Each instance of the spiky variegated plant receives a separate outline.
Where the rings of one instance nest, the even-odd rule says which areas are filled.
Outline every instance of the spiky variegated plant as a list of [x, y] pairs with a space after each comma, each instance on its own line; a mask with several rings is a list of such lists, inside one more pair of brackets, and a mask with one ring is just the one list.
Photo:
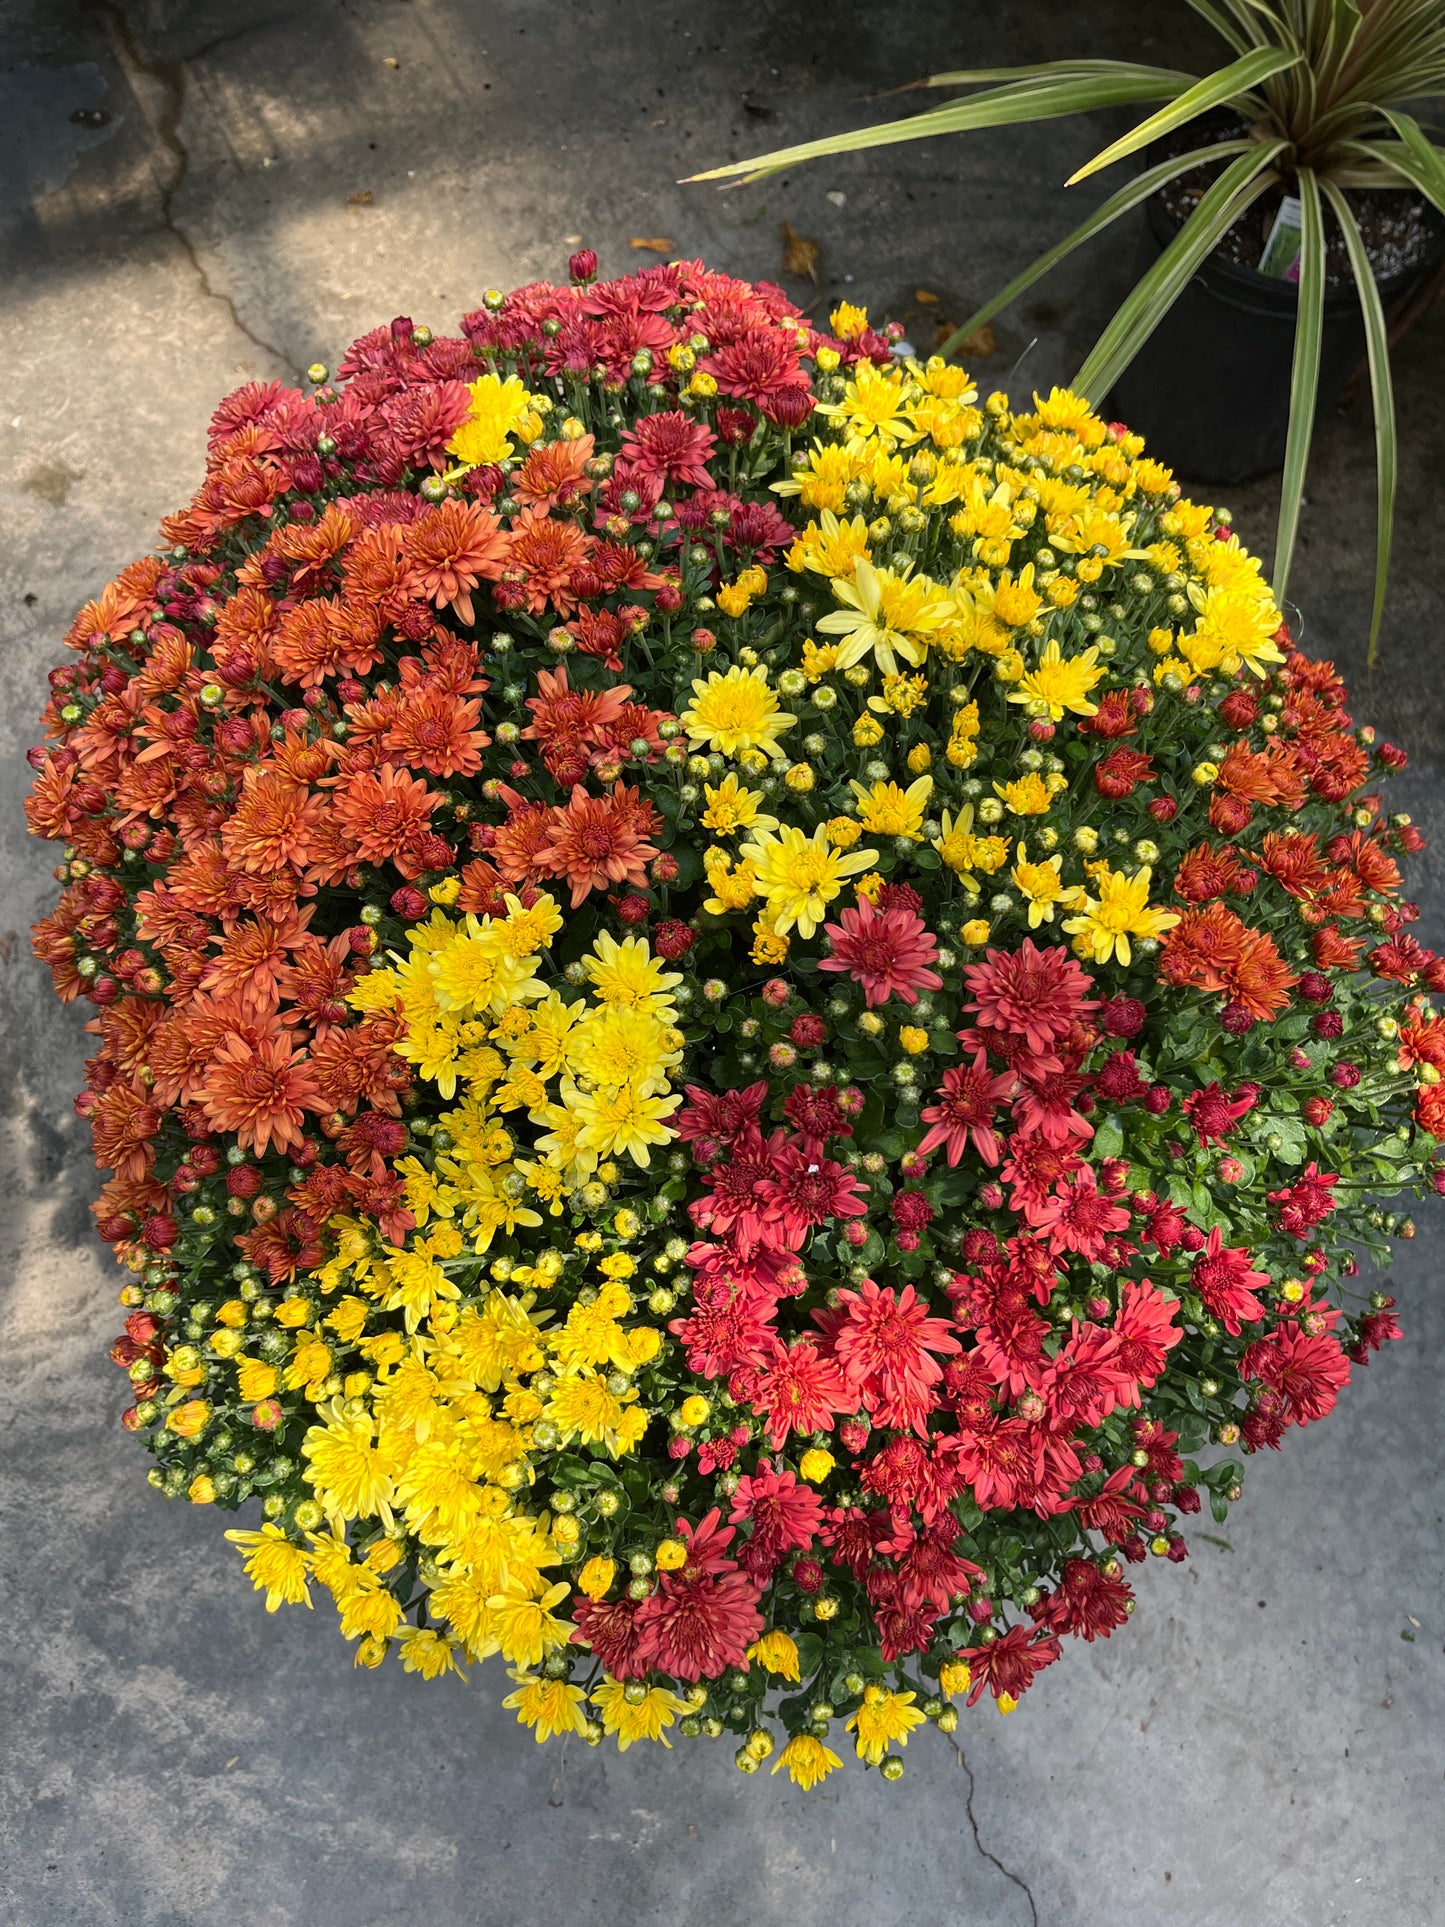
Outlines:
[[1363, 238], [1344, 189], [1386, 187], [1417, 192], [1445, 212], [1445, 154], [1404, 107], [1445, 94], [1445, 0], [1188, 0], [1232, 48], [1235, 58], [1207, 77], [1123, 61], [1084, 59], [936, 74], [918, 85], [937, 87], [990, 83], [987, 90], [911, 118], [805, 143], [690, 178], [746, 182], [814, 158], [947, 133], [1059, 117], [1137, 102], [1166, 103], [1070, 177], [1070, 186], [1217, 108], [1231, 107], [1245, 125], [1240, 138], [1193, 148], [1149, 166], [968, 318], [945, 346], [946, 353], [1000, 311], [1073, 250], [1173, 179], [1205, 164], [1223, 163], [1208, 191], [1108, 324], [1071, 385], [1094, 402], [1102, 399], [1242, 212], [1274, 184], [1292, 187], [1303, 209], [1299, 293], [1288, 434], [1275, 562], [1274, 595], [1283, 598], [1294, 548], [1318, 390], [1326, 276], [1325, 203], [1339, 221], [1364, 315], [1375, 415], [1379, 531], [1369, 653], [1375, 660], [1388, 571], [1396, 477], [1396, 434], [1386, 324]]

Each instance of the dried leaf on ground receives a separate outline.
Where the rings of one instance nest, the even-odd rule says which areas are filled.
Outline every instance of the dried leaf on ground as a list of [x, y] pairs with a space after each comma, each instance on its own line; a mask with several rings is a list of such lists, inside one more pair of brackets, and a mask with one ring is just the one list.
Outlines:
[[357, 191], [348, 197], [348, 205], [355, 206], [371, 206], [374, 202], [374, 194], [371, 189]]
[[[985, 324], [964, 339], [957, 351], [961, 356], [979, 359], [990, 357], [998, 353], [998, 344], [991, 325]], [[940, 347], [953, 331], [953, 324], [941, 322], [937, 323], [935, 345]]]
[[783, 272], [789, 275], [808, 278], [816, 284], [818, 279], [816, 266], [820, 250], [819, 244], [798, 233], [788, 221], [779, 223], [779, 231], [783, 244]]
[[925, 305], [937, 305], [939, 298], [937, 294], [927, 289], [920, 287], [915, 289], [915, 300]]
[[674, 249], [674, 242], [669, 237], [629, 237], [628, 244], [632, 249], [649, 251], [664, 255], [670, 255]]

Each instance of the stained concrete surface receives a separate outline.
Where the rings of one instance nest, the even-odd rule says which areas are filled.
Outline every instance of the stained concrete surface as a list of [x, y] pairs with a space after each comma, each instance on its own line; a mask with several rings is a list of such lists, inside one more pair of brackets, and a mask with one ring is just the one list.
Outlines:
[[[513, 1726], [491, 1666], [465, 1685], [359, 1673], [322, 1612], [265, 1614], [211, 1514], [165, 1503], [144, 1484], [144, 1456], [116, 1430], [120, 1379], [106, 1360], [117, 1281], [87, 1229], [95, 1175], [71, 1102], [84, 1054], [82, 1015], [58, 1008], [22, 934], [53, 897], [49, 850], [23, 838], [24, 746], [64, 625], [194, 485], [213, 401], [242, 379], [290, 374], [398, 311], [444, 327], [491, 286], [561, 273], [571, 234], [598, 248], [608, 273], [646, 261], [628, 238], [659, 238], [739, 274], [778, 275], [780, 219], [820, 244], [820, 287], [788, 282], [799, 300], [862, 299], [926, 332], [930, 312], [963, 313], [1078, 216], [1057, 185], [1117, 125], [1110, 117], [849, 157], [726, 195], [674, 183], [692, 169], [889, 111], [866, 98], [931, 70], [1090, 50], [1188, 65], [1209, 56], [1208, 34], [1168, 0], [886, 9], [852, 0], [641, 5], [621, 0], [151, 0], [131, 5], [11, 0], [0, 6], [0, 1040], [5, 1142], [0, 1189], [0, 1603], [0, 1919], [26, 1927], [581, 1922], [871, 1927], [1136, 1921], [1414, 1927], [1445, 1918], [1440, 1233], [1432, 1211], [1394, 1273], [1409, 1335], [1357, 1378], [1336, 1415], [1249, 1470], [1246, 1500], [1183, 1569], [1146, 1570], [1133, 1624], [1106, 1644], [1073, 1647], [1007, 1722], [984, 1706], [914, 1744], [900, 1787], [851, 1771], [808, 1797], [737, 1775], [726, 1743], [610, 1754], [536, 1747]], [[1396, 351], [1404, 441], [1396, 570], [1382, 671], [1363, 676], [1373, 496], [1366, 408], [1322, 427], [1294, 586], [1310, 643], [1355, 674], [1358, 707], [1416, 752], [1394, 795], [1444, 845], [1439, 509], [1445, 423], [1439, 389], [1445, 308]], [[999, 352], [978, 368], [987, 384], [1044, 385], [1069, 374], [1131, 276], [1133, 234], [1097, 246], [997, 324]], [[1245, 538], [1267, 549], [1274, 494], [1269, 483], [1233, 493]], [[1426, 940], [1445, 940], [1440, 856], [1416, 868]]]

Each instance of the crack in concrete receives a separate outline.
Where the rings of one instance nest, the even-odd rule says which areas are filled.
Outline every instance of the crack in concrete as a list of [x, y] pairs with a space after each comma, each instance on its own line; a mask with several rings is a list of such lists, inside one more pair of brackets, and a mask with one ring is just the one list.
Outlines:
[[191, 155], [178, 130], [185, 102], [187, 61], [198, 59], [273, 22], [259, 21], [213, 38], [182, 60], [167, 60], [142, 51], [128, 17], [115, 0], [95, 0], [110, 25], [115, 56], [150, 129], [171, 160], [169, 175], [160, 185], [161, 225], [178, 243], [206, 298], [224, 307], [236, 331], [299, 380], [303, 372], [285, 351], [252, 328], [242, 317], [232, 296], [213, 282], [195, 246], [175, 216], [175, 200], [190, 171]]
[[976, 1787], [975, 1777], [962, 1745], [953, 1733], [948, 1736], [968, 1781], [966, 1812], [972, 1833], [975, 1847], [980, 1856], [991, 1864], [1009, 1881], [1021, 1890], [1029, 1906], [1032, 1927], [1039, 1927], [1039, 1917], [1035, 1900], [1028, 1882], [983, 1845], [973, 1804]]

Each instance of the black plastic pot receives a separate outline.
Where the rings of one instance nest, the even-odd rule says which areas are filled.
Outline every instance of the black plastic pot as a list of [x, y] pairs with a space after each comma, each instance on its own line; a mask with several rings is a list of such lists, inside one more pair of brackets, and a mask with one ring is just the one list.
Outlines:
[[[1295, 284], [1256, 272], [1215, 254], [1205, 262], [1115, 386], [1107, 412], [1146, 437], [1151, 452], [1188, 479], [1235, 484], [1280, 469], [1285, 455], [1298, 294]], [[1332, 405], [1365, 352], [1365, 336], [1355, 287], [1326, 290], [1318, 410]], [[1140, 250], [1140, 273], [1153, 263], [1179, 229], [1157, 197], [1144, 204], [1147, 220]], [[1408, 294], [1435, 266], [1436, 257], [1377, 286], [1386, 307]]]

